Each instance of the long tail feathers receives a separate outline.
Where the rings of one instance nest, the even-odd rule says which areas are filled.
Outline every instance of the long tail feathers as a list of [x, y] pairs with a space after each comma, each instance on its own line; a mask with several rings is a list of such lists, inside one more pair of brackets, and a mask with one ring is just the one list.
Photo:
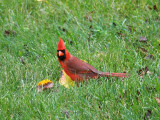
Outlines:
[[125, 73], [111, 73], [107, 72], [103, 72], [99, 75], [101, 76], [110, 77], [127, 77], [129, 76]]

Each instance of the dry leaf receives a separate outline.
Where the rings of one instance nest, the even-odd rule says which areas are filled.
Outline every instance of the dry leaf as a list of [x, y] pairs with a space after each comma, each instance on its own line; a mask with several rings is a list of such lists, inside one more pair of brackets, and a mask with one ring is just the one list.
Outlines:
[[140, 91], [137, 90], [137, 95], [140, 95]]
[[5, 30], [4, 35], [5, 37], [11, 35], [13, 36], [16, 35], [16, 32], [12, 30]]
[[154, 10], [158, 11], [157, 6], [157, 5], [156, 3], [153, 7]]
[[[153, 10], [158, 11], [157, 6], [157, 5], [156, 3], [153, 7]], [[152, 7], [148, 6], [147, 6], [149, 10], [152, 10]]]
[[146, 55], [145, 59], [150, 59], [154, 60], [154, 57], [151, 53], [151, 55]]
[[142, 42], [146, 42], [147, 40], [147, 38], [141, 36], [139, 41]]
[[140, 92], [141, 91], [137, 90], [136, 100], [139, 101], [139, 98]]
[[145, 48], [139, 48], [139, 50], [143, 53], [147, 55], [147, 51], [148, 52]]
[[149, 116], [150, 117], [152, 113], [151, 110], [147, 110], [146, 114], [145, 112], [145, 117], [144, 118], [145, 120], [149, 120]]
[[144, 67], [146, 68], [142, 68], [138, 71], [137, 72], [139, 75], [140, 76], [146, 75], [148, 73], [149, 74], [153, 74], [149, 71], [148, 67]]
[[160, 106], [160, 98], [156, 97], [155, 99]]

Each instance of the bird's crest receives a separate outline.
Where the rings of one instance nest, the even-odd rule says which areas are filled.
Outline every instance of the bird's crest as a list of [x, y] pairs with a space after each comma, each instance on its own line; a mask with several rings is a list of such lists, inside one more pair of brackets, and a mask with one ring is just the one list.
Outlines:
[[59, 37], [59, 42], [57, 48], [57, 50], [64, 50], [65, 48], [65, 46], [63, 40], [60, 38]]

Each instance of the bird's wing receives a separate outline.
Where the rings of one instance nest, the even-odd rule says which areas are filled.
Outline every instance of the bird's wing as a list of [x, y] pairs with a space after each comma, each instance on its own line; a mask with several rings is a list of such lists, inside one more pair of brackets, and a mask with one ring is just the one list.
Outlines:
[[83, 74], [88, 73], [86, 74], [91, 73], [98, 73], [97, 69], [92, 66], [89, 64], [73, 56], [71, 56], [67, 63], [68, 70], [73, 73], [76, 74]]

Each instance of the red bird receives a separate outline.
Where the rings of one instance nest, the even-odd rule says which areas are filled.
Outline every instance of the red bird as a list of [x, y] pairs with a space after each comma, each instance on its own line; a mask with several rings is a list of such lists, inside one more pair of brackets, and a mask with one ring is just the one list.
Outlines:
[[127, 77], [126, 73], [117, 73], [103, 72], [99, 71], [95, 68], [89, 64], [79, 59], [78, 58], [73, 56], [69, 53], [65, 47], [63, 40], [60, 38], [59, 37], [59, 41], [57, 49], [57, 55], [59, 62], [66, 73], [73, 81], [77, 81], [76, 82], [85, 80], [100, 77], [98, 76], [107, 77]]

